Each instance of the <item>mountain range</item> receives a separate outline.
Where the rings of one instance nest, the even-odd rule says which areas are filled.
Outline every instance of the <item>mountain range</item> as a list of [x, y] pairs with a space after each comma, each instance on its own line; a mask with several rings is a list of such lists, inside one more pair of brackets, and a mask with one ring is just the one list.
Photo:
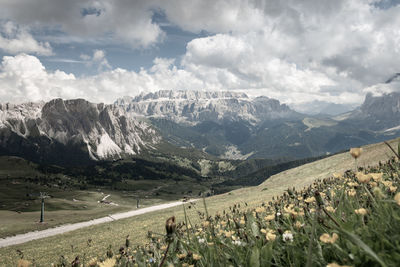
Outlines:
[[111, 105], [91, 103], [82, 99], [69, 100], [55, 99], [47, 102], [16, 104], [0, 104], [0, 154], [20, 156], [38, 162], [70, 164], [82, 164], [87, 162], [128, 157], [154, 153], [171, 155], [171, 151], [195, 150], [202, 155], [218, 158], [241, 160], [250, 158], [281, 159], [292, 160], [329, 154], [351, 147], [380, 141], [400, 135], [400, 93], [392, 93], [379, 96], [367, 95], [363, 104], [354, 110], [337, 116], [321, 115], [312, 116], [299, 113], [276, 100], [264, 96], [252, 98], [243, 93], [224, 92], [163, 90], [153, 93], [141, 94], [135, 97], [125, 97], [118, 99]]

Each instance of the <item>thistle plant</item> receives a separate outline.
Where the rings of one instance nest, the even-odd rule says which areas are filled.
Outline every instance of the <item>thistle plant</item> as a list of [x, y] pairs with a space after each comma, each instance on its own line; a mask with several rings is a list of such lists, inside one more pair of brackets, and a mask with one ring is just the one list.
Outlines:
[[359, 158], [362, 152], [362, 148], [351, 148], [350, 151], [351, 156], [354, 158], [355, 162], [355, 173], [357, 173], [358, 169], [357, 163], [357, 159]]

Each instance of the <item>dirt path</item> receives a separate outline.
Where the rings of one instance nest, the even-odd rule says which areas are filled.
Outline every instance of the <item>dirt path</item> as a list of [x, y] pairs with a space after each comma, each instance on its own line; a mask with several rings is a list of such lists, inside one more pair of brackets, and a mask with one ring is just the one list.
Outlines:
[[[86, 227], [93, 225], [104, 223], [144, 214], [150, 212], [161, 210], [177, 206], [182, 204], [185, 202], [179, 201], [174, 202], [152, 206], [126, 212], [113, 214], [108, 216], [88, 221], [71, 224], [62, 225], [54, 228], [50, 228], [45, 230], [39, 231], [30, 232], [0, 239], [0, 248], [24, 243], [30, 241], [60, 234]], [[189, 202], [196, 201], [197, 200], [192, 200]]]

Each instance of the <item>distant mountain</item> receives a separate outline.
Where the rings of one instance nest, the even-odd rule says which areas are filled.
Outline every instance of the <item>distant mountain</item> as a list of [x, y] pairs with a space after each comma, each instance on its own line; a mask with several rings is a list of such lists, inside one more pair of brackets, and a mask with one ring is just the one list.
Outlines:
[[112, 158], [118, 158], [124, 155], [135, 155], [140, 153], [142, 149], [148, 148], [160, 141], [160, 137], [150, 125], [144, 122], [139, 122], [130, 116], [123, 110], [113, 105], [95, 104], [82, 99], [69, 100], [55, 99], [45, 103], [29, 103], [17, 105], [7, 104], [0, 104], [0, 154], [22, 156], [35, 161], [42, 161], [52, 163], [83, 163], [88, 161]]
[[288, 118], [298, 118], [302, 116], [291, 109], [286, 105], [281, 103], [277, 100], [266, 97], [259, 97], [252, 99], [243, 93], [227, 92], [193, 91], [187, 90], [164, 90], [153, 93], [141, 94], [133, 98], [129, 97], [125, 97], [117, 100], [114, 104], [123, 108], [128, 112], [137, 116], [168, 119], [179, 123], [184, 122], [192, 124], [207, 121], [219, 122], [225, 120], [232, 121], [245, 120], [251, 123], [256, 123], [265, 120]]
[[[142, 94], [136, 97], [126, 97], [118, 100], [114, 103], [134, 116], [147, 118], [151, 124], [159, 130], [165, 140], [177, 146], [197, 148], [215, 156], [232, 159], [261, 158], [275, 159], [280, 158], [296, 159], [323, 155], [333, 153], [351, 147], [380, 141], [388, 138], [388, 134], [398, 134], [380, 131], [396, 125], [396, 114], [385, 111], [380, 116], [378, 110], [372, 111], [371, 108], [379, 109], [378, 105], [370, 103], [371, 99], [368, 95], [365, 102], [360, 108], [343, 115], [334, 117], [326, 114], [306, 115], [294, 111], [277, 100], [266, 97], [251, 98], [242, 93], [221, 92], [183, 91], [161, 91], [154, 93]], [[392, 96], [374, 99], [374, 102], [384, 102], [387, 109], [394, 109], [397, 105]], [[381, 123], [376, 125], [376, 120], [371, 120], [371, 114], [377, 114]], [[326, 110], [338, 108], [343, 108], [339, 105], [334, 107], [326, 106]]]
[[346, 120], [365, 129], [368, 129], [376, 131], [387, 131], [393, 128], [400, 127], [400, 92], [393, 92], [388, 94], [384, 94], [381, 96], [373, 96], [371, 93], [367, 94], [364, 103], [357, 109], [351, 112]]

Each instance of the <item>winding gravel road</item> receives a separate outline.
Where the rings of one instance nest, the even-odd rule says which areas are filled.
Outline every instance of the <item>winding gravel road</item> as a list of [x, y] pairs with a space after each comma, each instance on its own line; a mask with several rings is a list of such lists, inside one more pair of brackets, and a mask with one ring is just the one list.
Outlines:
[[[90, 226], [122, 219], [131, 217], [151, 212], [165, 209], [177, 206], [182, 204], [185, 202], [179, 201], [174, 202], [152, 206], [126, 212], [113, 214], [108, 216], [88, 221], [71, 224], [62, 225], [57, 227], [46, 229], [46, 230], [30, 232], [0, 239], [0, 248], [24, 243], [30, 241], [60, 234]], [[195, 200], [191, 200], [190, 202], [197, 201]]]

